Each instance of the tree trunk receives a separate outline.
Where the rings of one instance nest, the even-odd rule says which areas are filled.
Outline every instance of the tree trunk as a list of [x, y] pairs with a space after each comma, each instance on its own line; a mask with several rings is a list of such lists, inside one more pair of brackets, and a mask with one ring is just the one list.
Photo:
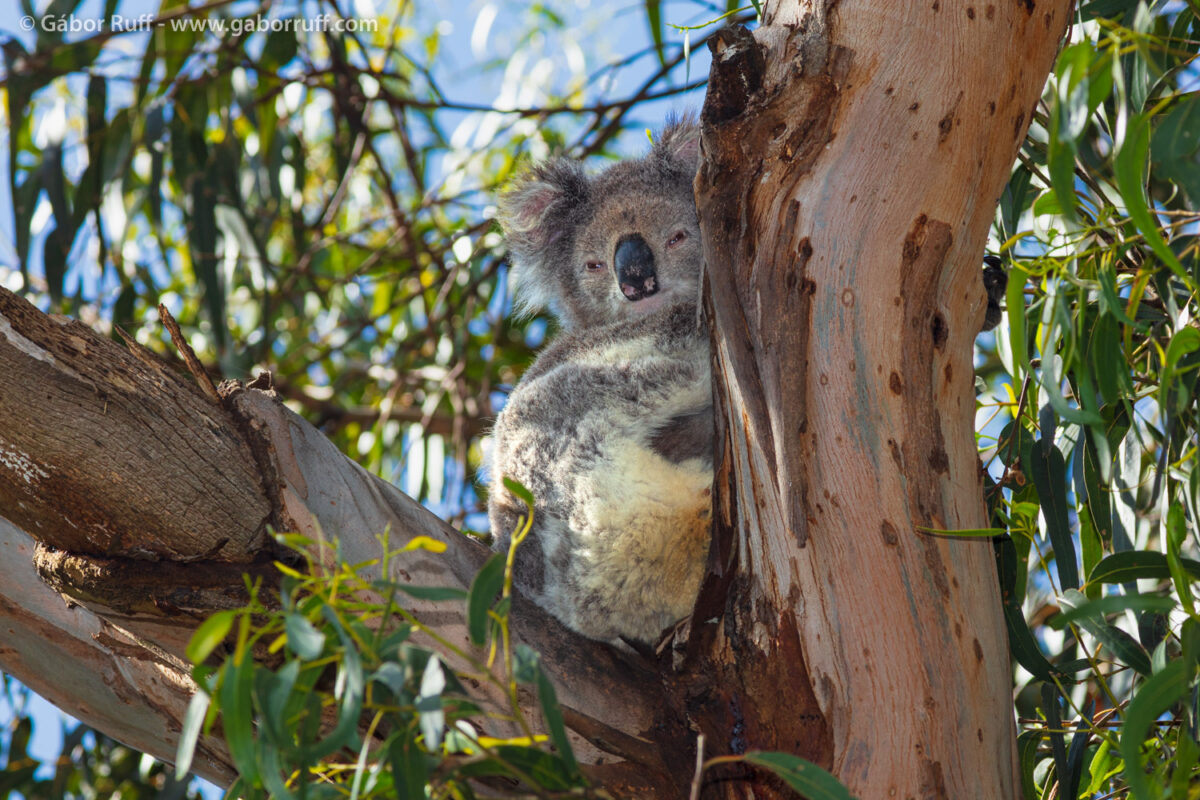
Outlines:
[[[707, 259], [705, 303], [713, 326], [713, 360], [719, 421], [715, 504], [716, 536], [710, 574], [696, 612], [688, 654], [693, 678], [686, 688], [714, 754], [756, 748], [791, 751], [825, 766], [862, 797], [1012, 798], [1017, 790], [1010, 664], [992, 550], [987, 541], [955, 540], [928, 531], [986, 528], [980, 464], [975, 445], [972, 345], [985, 311], [980, 272], [986, 232], [1068, 20], [1069, 0], [1001, 4], [813, 2], [770, 3], [758, 31], [726, 30], [712, 42], [714, 62], [702, 118], [704, 159], [696, 185]], [[728, 781], [726, 797], [773, 796], [773, 789]]]
[[[657, 663], [577, 637], [519, 598], [513, 609], [516, 635], [541, 652], [592, 778], [615, 792], [650, 798], [686, 798], [697, 730], [706, 734], [708, 755], [775, 749], [802, 755], [829, 768], [862, 797], [1007, 798], [1015, 794], [1009, 663], [990, 547], [930, 535], [922, 529], [977, 528], [984, 522], [978, 459], [974, 448], [971, 343], [984, 310], [978, 272], [985, 232], [1067, 19], [1068, 0], [973, 6], [931, 0], [918, 4], [833, 1], [771, 4], [754, 36], [733, 29], [717, 36], [711, 86], [703, 114], [705, 160], [696, 184], [708, 258], [705, 304], [712, 322], [719, 431], [712, 566], [676, 664]], [[378, 554], [377, 534], [389, 527], [394, 549], [418, 534], [446, 542], [444, 559], [418, 554], [396, 564], [413, 583], [466, 587], [487, 552], [336, 452], [327, 440], [263, 391], [229, 384], [210, 396], [135, 347], [131, 353], [76, 323], [57, 323], [0, 289], [0, 518], [0, 662], [0, 666], [75, 715], [135, 747], [170, 761], [192, 684], [181, 653], [189, 635], [206, 613], [240, 602], [241, 572], [268, 574], [275, 552], [265, 527], [337, 535], [347, 560], [364, 561]], [[707, 791], [712, 797], [782, 797], [785, 791], [761, 776], [717, 771]], [[196, 770], [220, 783], [233, 773], [221, 743], [204, 739]], [[438, 614], [439, 634], [465, 643], [463, 614], [417, 603], [415, 614]]]

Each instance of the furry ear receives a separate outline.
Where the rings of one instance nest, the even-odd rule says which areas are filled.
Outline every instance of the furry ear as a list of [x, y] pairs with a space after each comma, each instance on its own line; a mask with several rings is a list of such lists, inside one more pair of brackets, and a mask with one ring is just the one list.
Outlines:
[[551, 252], [555, 243], [569, 227], [567, 223], [570, 213], [587, 200], [590, 184], [581, 164], [566, 158], [555, 158], [531, 169], [520, 177], [499, 199], [497, 218], [503, 230], [510, 255], [511, 279], [518, 306], [522, 311], [533, 312], [548, 306], [557, 284], [555, 277], [550, 271]]
[[699, 166], [700, 146], [700, 126], [694, 115], [689, 114], [674, 118], [668, 118], [667, 125], [656, 139], [652, 152], [660, 158], [677, 162], [689, 172], [694, 173]]
[[577, 206], [586, 199], [588, 187], [587, 178], [579, 162], [564, 158], [555, 158], [531, 169], [519, 177], [515, 182], [499, 199], [497, 218], [503, 228], [510, 251], [520, 259], [536, 258], [562, 232], [553, 223], [554, 219]]

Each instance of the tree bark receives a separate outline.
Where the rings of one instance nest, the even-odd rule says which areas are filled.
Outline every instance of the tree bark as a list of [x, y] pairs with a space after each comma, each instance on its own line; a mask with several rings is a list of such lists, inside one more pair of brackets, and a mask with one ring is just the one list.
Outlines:
[[[861, 797], [1010, 798], [1017, 792], [1010, 662], [990, 544], [932, 535], [927, 531], [986, 528], [980, 467], [973, 434], [972, 344], [985, 307], [979, 272], [987, 229], [1067, 23], [1069, 0], [1010, 4], [811, 2], [769, 3], [757, 31], [727, 30], [713, 40], [713, 69], [702, 119], [703, 163], [695, 184], [707, 258], [705, 302], [712, 325], [718, 448], [714, 492], [715, 539], [707, 582], [693, 619], [688, 655], [692, 679], [682, 687], [715, 754], [755, 748], [794, 752], [827, 767]], [[720, 792], [727, 797], [775, 796], [772, 787], [727, 781]]]
[[[417, 550], [392, 560], [392, 578], [409, 584], [466, 588], [490, 552], [342, 455], [325, 437], [266, 392], [227, 382], [214, 403], [197, 386], [165, 368], [149, 352], [128, 351], [77, 322], [54, 320], [0, 288], [0, 596], [0, 668], [82, 720], [131, 746], [172, 762], [184, 713], [195, 687], [183, 652], [195, 628], [213, 611], [245, 604], [242, 574], [277, 575], [270, 561], [282, 555], [265, 535], [266, 520], [282, 530], [337, 537], [345, 560], [360, 564], [380, 556], [379, 534], [389, 530], [389, 547], [397, 551], [415, 536], [429, 536], [448, 545], [441, 557]], [[555, 683], [581, 759], [613, 786], [651, 796], [671, 796], [675, 785], [664, 764], [664, 749], [649, 735], [674, 714], [657, 688], [654, 666], [574, 634], [517, 596], [512, 627], [518, 638], [538, 650]], [[408, 609], [449, 640], [469, 650], [464, 608], [414, 600]], [[202, 739], [194, 769], [220, 785], [233, 778], [232, 762], [219, 739]], [[473, 697], [484, 706], [506, 704], [502, 695]]]

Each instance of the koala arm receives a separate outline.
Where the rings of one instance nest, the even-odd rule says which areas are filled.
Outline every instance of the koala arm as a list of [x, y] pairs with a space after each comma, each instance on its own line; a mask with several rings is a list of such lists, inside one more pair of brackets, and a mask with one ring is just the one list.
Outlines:
[[670, 419], [651, 436], [650, 445], [654, 451], [669, 461], [677, 464], [692, 459], [698, 459], [711, 468], [713, 457], [714, 434], [713, 408], [711, 404], [699, 409], [678, 415]]

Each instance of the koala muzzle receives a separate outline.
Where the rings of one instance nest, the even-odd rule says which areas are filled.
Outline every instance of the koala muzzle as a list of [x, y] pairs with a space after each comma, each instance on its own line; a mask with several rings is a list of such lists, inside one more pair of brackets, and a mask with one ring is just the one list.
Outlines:
[[637, 301], [656, 293], [659, 289], [653, 253], [642, 236], [638, 234], [629, 234], [619, 240], [616, 247], [613, 262], [618, 283], [623, 294], [628, 300]]

